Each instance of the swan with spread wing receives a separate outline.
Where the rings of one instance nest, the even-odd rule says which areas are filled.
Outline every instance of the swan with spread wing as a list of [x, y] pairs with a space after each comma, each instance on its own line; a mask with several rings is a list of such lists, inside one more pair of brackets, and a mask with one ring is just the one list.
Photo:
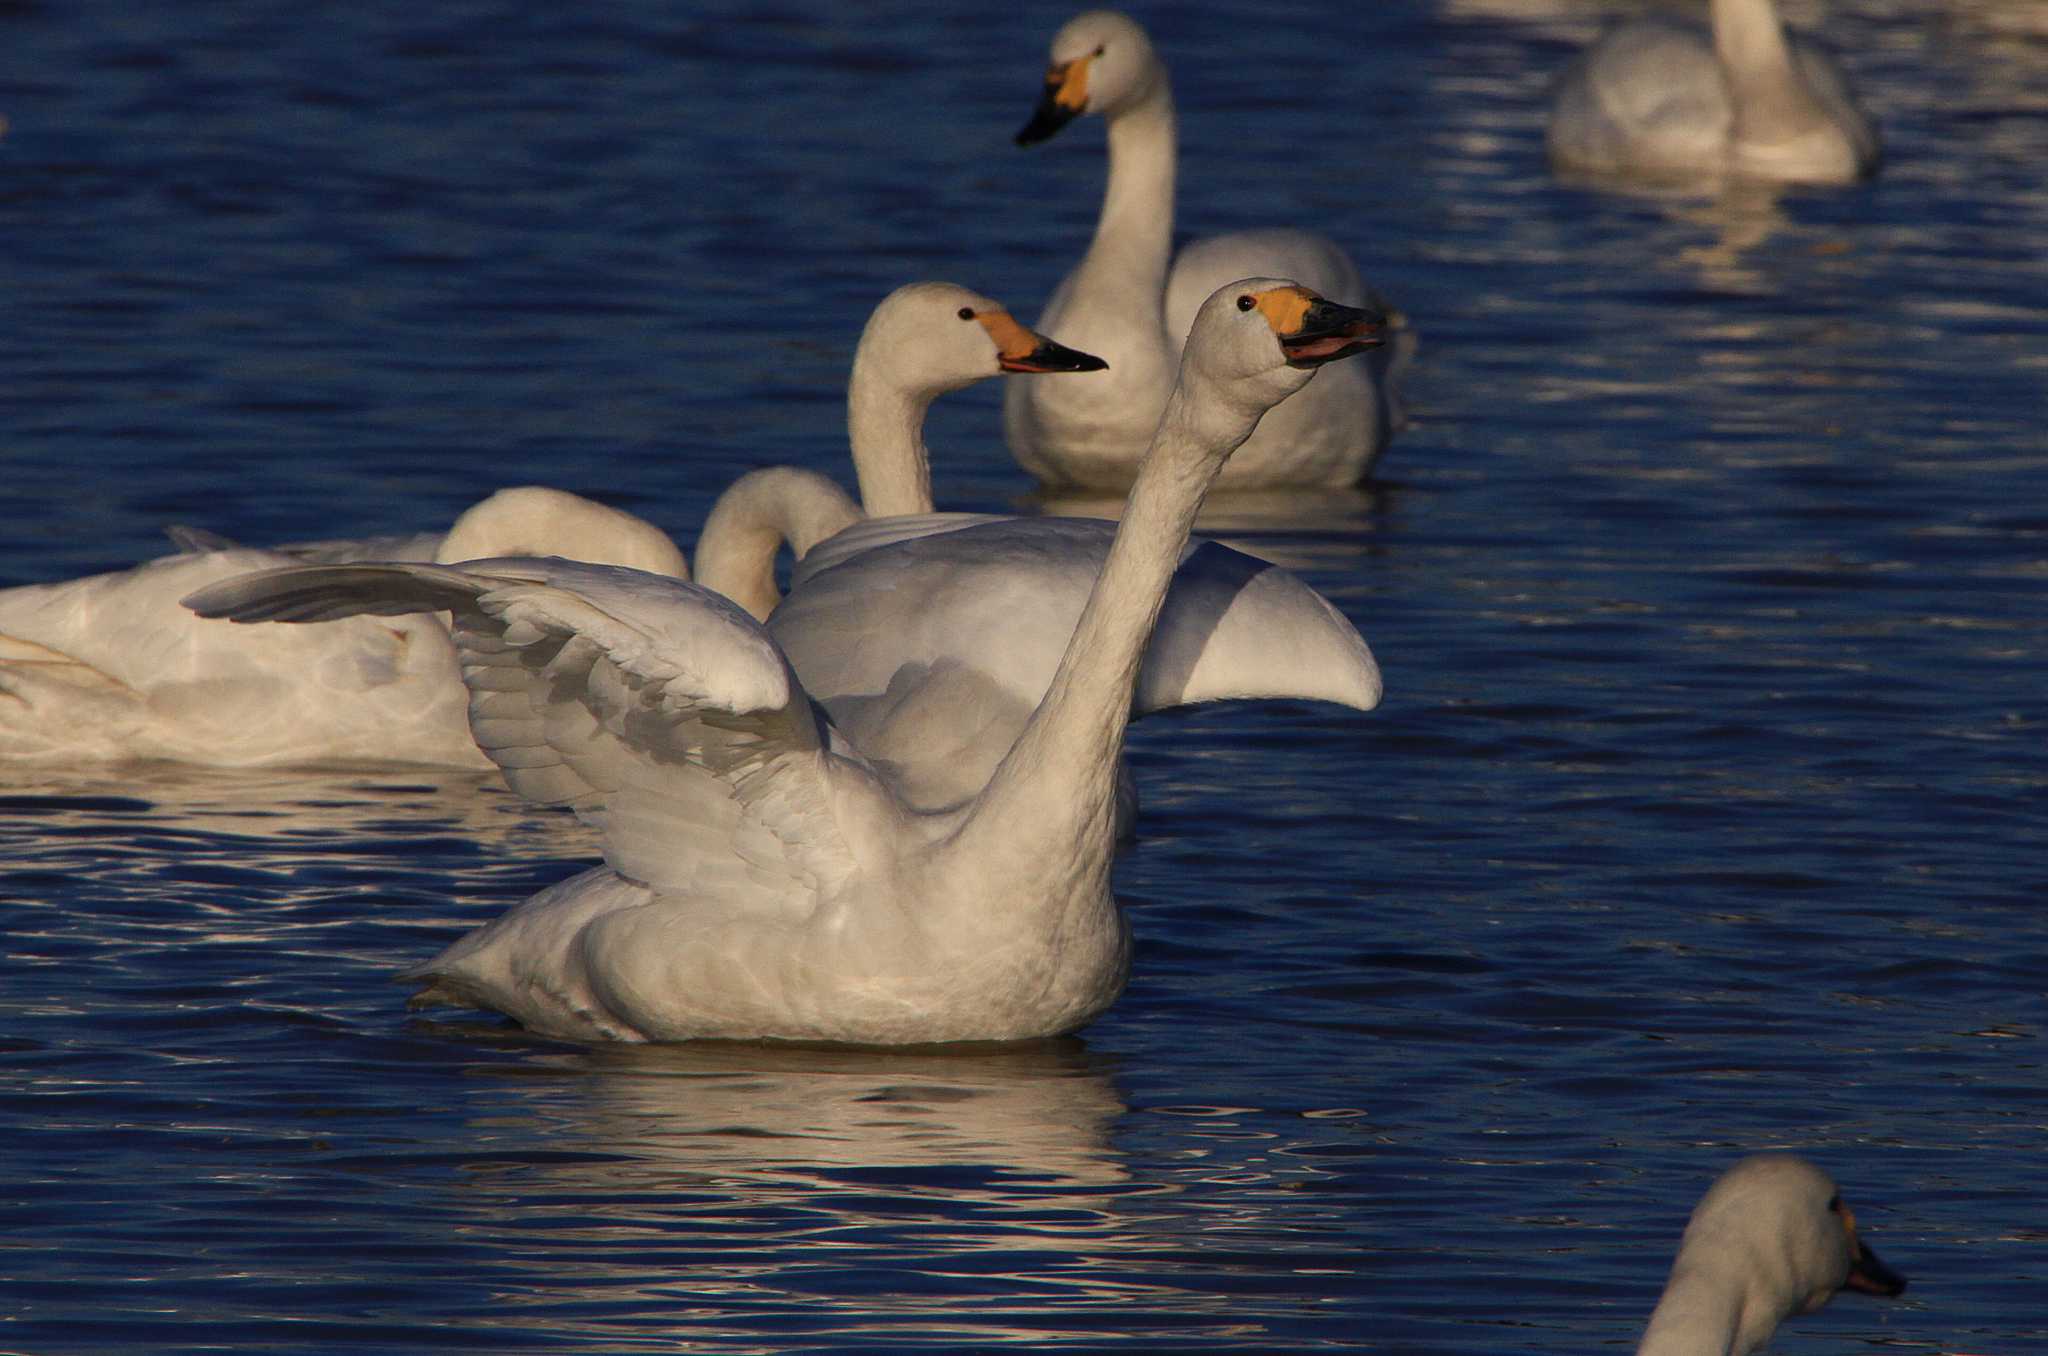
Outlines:
[[1105, 1009], [1123, 988], [1131, 951], [1127, 924], [1110, 890], [1118, 761], [1147, 644], [1203, 496], [1265, 412], [1307, 384], [1320, 366], [1379, 343], [1382, 319], [1277, 279], [1251, 279], [1221, 289], [1205, 303], [1188, 340], [1180, 377], [1084, 610], [1042, 700], [983, 788], [962, 805], [920, 811], [818, 712], [775, 640], [736, 604], [697, 586], [628, 571], [545, 560], [478, 561], [454, 568], [417, 564], [300, 566], [223, 582], [187, 600], [200, 614], [260, 622], [450, 610], [471, 696], [471, 729], [519, 793], [570, 806], [602, 826], [607, 863], [547, 889], [413, 970], [425, 998], [499, 1010], [538, 1032], [579, 1039], [664, 1040], [723, 1037], [889, 1044], [1021, 1039], [1074, 1031]]

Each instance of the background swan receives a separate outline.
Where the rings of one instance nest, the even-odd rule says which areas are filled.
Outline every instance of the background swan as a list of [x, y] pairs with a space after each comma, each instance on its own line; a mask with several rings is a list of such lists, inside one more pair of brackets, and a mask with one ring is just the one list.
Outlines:
[[1549, 159], [1560, 169], [1592, 174], [1690, 178], [1730, 174], [1768, 180], [1833, 184], [1850, 183], [1876, 171], [1880, 145], [1875, 127], [1857, 102], [1846, 75], [1828, 54], [1804, 38], [1787, 35], [1770, 0], [1710, 0], [1711, 30], [1662, 16], [1636, 19], [1610, 30], [1566, 69], [1555, 88], [1547, 136]]
[[1018, 324], [1000, 302], [951, 283], [919, 282], [899, 287], [875, 307], [857, 343], [847, 386], [849, 444], [860, 495], [858, 506], [829, 478], [799, 468], [773, 467], [747, 474], [721, 495], [707, 518], [696, 548], [698, 582], [735, 600], [758, 619], [766, 619], [779, 599], [774, 572], [777, 548], [787, 543], [798, 557], [863, 517], [892, 517], [933, 513], [929, 455], [922, 433], [931, 402], [943, 394], [998, 375], [1090, 372], [1104, 366], [1100, 358], [1065, 347]]
[[193, 616], [178, 600], [211, 582], [311, 556], [340, 559], [371, 549], [437, 546], [440, 561], [517, 552], [559, 554], [686, 576], [682, 554], [661, 531], [631, 515], [561, 491], [524, 486], [498, 492], [463, 513], [445, 535], [272, 550], [237, 546], [185, 552], [119, 572], [0, 591], [0, 760], [56, 761], [146, 759], [229, 766], [344, 760], [395, 761], [468, 767], [490, 766], [467, 731], [466, 698], [446, 627], [434, 616], [358, 619], [336, 627], [254, 632]]
[[[1099, 114], [1107, 123], [1109, 163], [1104, 201], [1094, 238], [1080, 264], [1062, 281], [1038, 319], [1038, 326], [1107, 359], [1108, 372], [1065, 382], [1014, 385], [1005, 391], [1004, 424], [1010, 450], [1024, 468], [1050, 486], [1127, 487], [1173, 385], [1183, 338], [1198, 307], [1218, 287], [1247, 273], [1296, 277], [1325, 296], [1382, 309], [1343, 250], [1326, 237], [1284, 228], [1241, 232], [1196, 240], [1171, 260], [1178, 126], [1168, 75], [1143, 28], [1120, 12], [1094, 11], [1068, 21], [1052, 40], [1044, 97], [1018, 139], [1021, 145], [1045, 139], [1081, 113]], [[1270, 416], [1232, 459], [1218, 484], [1225, 488], [1353, 485], [1367, 475], [1400, 417], [1391, 385], [1410, 340], [1404, 335], [1363, 363], [1346, 364]]]
[[544, 891], [411, 973], [427, 982], [423, 997], [497, 1009], [540, 1031], [580, 1039], [792, 1038], [867, 1044], [1015, 1039], [1072, 1031], [1103, 1011], [1122, 988], [1130, 954], [1128, 929], [1110, 889], [1115, 772], [1143, 653], [1202, 497], [1263, 412], [1308, 382], [1316, 366], [1376, 342], [1374, 318], [1275, 280], [1251, 280], [1219, 292], [1197, 317], [1178, 386], [1128, 503], [1109, 556], [1046, 696], [988, 784], [964, 807], [920, 813], [822, 720], [772, 639], [739, 607], [703, 588], [633, 572], [554, 561], [478, 562], [461, 569], [409, 564], [299, 566], [226, 582], [188, 600], [205, 615], [288, 620], [451, 608], [473, 698], [474, 733], [522, 796], [571, 805], [602, 823], [608, 863]]
[[1844, 1287], [1887, 1296], [1903, 1293], [1907, 1283], [1859, 1239], [1853, 1217], [1827, 1174], [1808, 1161], [1790, 1154], [1762, 1154], [1743, 1159], [1725, 1172], [1701, 1199], [1687, 1224], [1669, 1280], [1638, 1347], [1638, 1356], [1746, 1356], [1763, 1348], [1784, 1318], [1818, 1310]]
[[[710, 513], [696, 550], [697, 579], [764, 619], [807, 690], [858, 748], [887, 769], [909, 802], [927, 810], [957, 803], [982, 788], [1041, 700], [1109, 550], [1115, 527], [1108, 521], [933, 513], [923, 424], [936, 396], [998, 374], [1088, 372], [1100, 363], [1020, 326], [994, 300], [948, 283], [917, 283], [896, 290], [874, 310], [857, 347], [849, 383], [849, 436], [863, 504], [817, 473], [782, 466], [749, 473], [726, 491]], [[1356, 628], [1316, 592], [1285, 571], [1219, 544], [1190, 544], [1173, 581], [1140, 676], [1135, 715], [1230, 698], [1291, 697], [1372, 709], [1382, 695], [1379, 670]], [[775, 553], [785, 541], [798, 557], [791, 597], [777, 599]], [[1125, 781], [1119, 811], [1127, 823], [1135, 809], [1135, 794]]]

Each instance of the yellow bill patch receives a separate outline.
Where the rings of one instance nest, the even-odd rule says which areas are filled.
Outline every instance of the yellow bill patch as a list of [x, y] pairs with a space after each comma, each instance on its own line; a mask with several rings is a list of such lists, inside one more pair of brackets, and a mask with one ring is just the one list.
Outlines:
[[1087, 95], [1089, 57], [1082, 57], [1066, 63], [1049, 66], [1046, 76], [1047, 91], [1058, 106], [1076, 113], [1084, 111]]
[[1276, 335], [1284, 337], [1299, 333], [1309, 311], [1317, 299], [1313, 293], [1300, 286], [1288, 285], [1253, 294], [1256, 306], [1267, 319]]
[[998, 310], [983, 310], [977, 312], [975, 317], [996, 343], [1001, 359], [1014, 361], [1023, 359], [1039, 348], [1043, 341], [1039, 335], [1022, 325], [1006, 312]]

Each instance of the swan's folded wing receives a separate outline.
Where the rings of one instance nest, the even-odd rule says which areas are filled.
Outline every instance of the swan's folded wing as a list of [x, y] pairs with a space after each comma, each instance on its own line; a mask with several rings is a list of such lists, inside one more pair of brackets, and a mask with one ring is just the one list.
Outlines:
[[778, 648], [750, 617], [708, 589], [638, 572], [555, 560], [477, 561], [458, 569], [420, 564], [350, 564], [285, 568], [228, 581], [187, 599], [196, 612], [244, 621], [314, 621], [364, 613], [450, 610], [470, 701], [471, 732], [517, 792], [533, 801], [567, 804], [604, 827], [607, 858], [621, 873], [660, 889], [716, 892], [730, 898], [786, 896], [789, 885], [820, 887], [850, 869], [850, 857], [831, 811], [833, 776], [863, 777], [825, 750], [825, 734]]

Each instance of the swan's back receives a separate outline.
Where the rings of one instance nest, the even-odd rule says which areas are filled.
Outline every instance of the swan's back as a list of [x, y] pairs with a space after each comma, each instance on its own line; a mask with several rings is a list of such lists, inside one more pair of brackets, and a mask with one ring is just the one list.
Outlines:
[[267, 634], [198, 619], [178, 605], [183, 596], [214, 581], [291, 561], [280, 553], [250, 547], [169, 556], [126, 571], [0, 592], [0, 695], [0, 757], [12, 759], [159, 759], [223, 766], [363, 759], [483, 766], [469, 735], [448, 633], [432, 618], [356, 619], [330, 630]]
[[1734, 118], [1726, 81], [1707, 34], [1696, 26], [1650, 16], [1611, 29], [1568, 67], [1558, 81], [1546, 139], [1550, 158], [1561, 167], [1593, 174], [1637, 173], [1687, 175], [1719, 172], [1725, 161]]

